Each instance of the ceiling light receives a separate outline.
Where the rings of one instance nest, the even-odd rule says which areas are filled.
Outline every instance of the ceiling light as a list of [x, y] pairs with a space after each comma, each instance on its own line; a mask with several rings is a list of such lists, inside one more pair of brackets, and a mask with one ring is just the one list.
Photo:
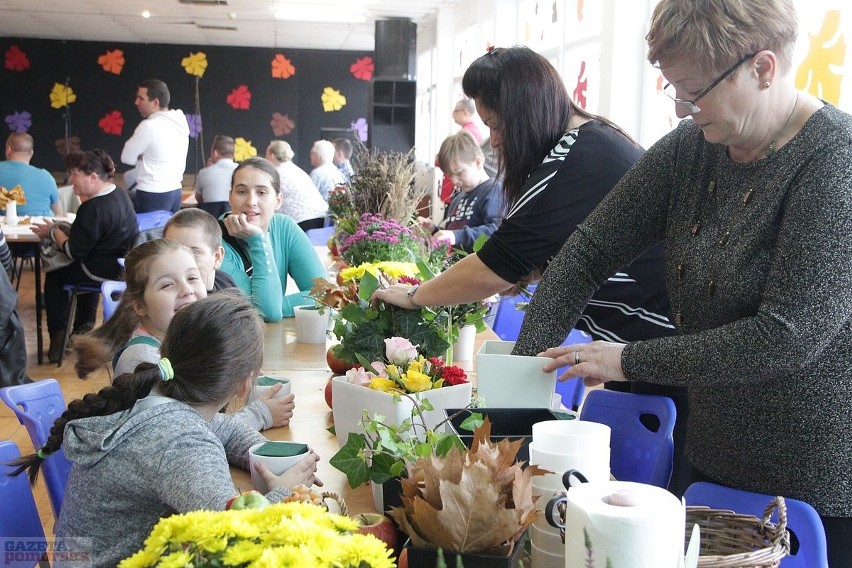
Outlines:
[[147, 19], [151, 17], [151, 15], [150, 11], [146, 10], [144, 10], [141, 15], [142, 15], [142, 17]]
[[308, 4], [288, 4], [283, 8], [279, 8], [275, 10], [274, 15], [275, 19], [279, 20], [294, 21], [317, 22], [354, 23], [363, 23], [367, 21], [366, 12], [363, 8], [343, 7], [337, 7], [331, 8], [328, 6]]

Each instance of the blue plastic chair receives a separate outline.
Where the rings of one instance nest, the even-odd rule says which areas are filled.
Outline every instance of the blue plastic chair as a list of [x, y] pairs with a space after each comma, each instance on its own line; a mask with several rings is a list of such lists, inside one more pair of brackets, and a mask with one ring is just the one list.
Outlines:
[[587, 393], [580, 415], [580, 419], [609, 425], [612, 430], [610, 443], [611, 451], [610, 473], [618, 480], [650, 484], [666, 489], [671, 477], [673, 462], [673, 432], [676, 416], [676, 410], [672, 399], [663, 396], [627, 393], [597, 389]]
[[313, 229], [309, 229], [305, 232], [308, 237], [315, 246], [319, 246], [326, 245], [329, 238], [331, 238], [335, 231], [335, 226], [328, 226], [326, 227]]
[[126, 289], [126, 282], [122, 281], [107, 280], [101, 284], [101, 285], [103, 320], [106, 321], [113, 315], [121, 299], [121, 295]]
[[[780, 568], [828, 568], [826, 536], [822, 522], [814, 507], [805, 502], [785, 497], [787, 512], [787, 527], [791, 535], [791, 553], [781, 560]], [[689, 486], [684, 495], [688, 506], [706, 506], [716, 509], [730, 510], [737, 513], [753, 515], [762, 519], [767, 504], [772, 500], [773, 496], [731, 488], [707, 482], [696, 482]], [[777, 523], [777, 513], [773, 513], [772, 521]]]
[[158, 228], [164, 227], [167, 222], [171, 217], [173, 215], [171, 211], [160, 210], [141, 213], [136, 214], [139, 232], [142, 232]]
[[[29, 482], [25, 473], [14, 476], [9, 475], [15, 468], [5, 464], [20, 457], [20, 453], [15, 443], [4, 439], [0, 444], [0, 501], [4, 513], [0, 517], [0, 539], [9, 539], [6, 543], [27, 545], [46, 544], [42, 524]], [[48, 560], [41, 561], [37, 558], [31, 559], [27, 554], [27, 560], [4, 562], [3, 566], [25, 567], [44, 566], [49, 567]]]
[[[15, 413], [19, 421], [26, 429], [33, 444], [34, 451], [38, 450], [46, 443], [55, 420], [65, 411], [66, 407], [59, 384], [55, 379], [45, 379], [30, 383], [0, 388], [0, 397]], [[41, 469], [43, 473], [54, 514], [58, 518], [71, 465], [61, 449], [45, 459]]]

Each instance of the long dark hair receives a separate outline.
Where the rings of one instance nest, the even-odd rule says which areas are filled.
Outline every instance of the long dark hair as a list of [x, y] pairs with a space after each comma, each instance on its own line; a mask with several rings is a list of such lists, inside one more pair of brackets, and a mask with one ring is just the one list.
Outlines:
[[253, 167], [266, 173], [271, 179], [273, 189], [277, 195], [281, 193], [280, 182], [280, 176], [276, 167], [269, 161], [264, 158], [258, 157], [251, 157], [241, 162], [235, 169], [232, 175], [231, 182], [232, 189], [237, 172], [247, 167]]
[[90, 151], [72, 152], [66, 155], [64, 162], [67, 170], [76, 169], [86, 174], [96, 173], [99, 179], [105, 181], [114, 177], [115, 171], [115, 165], [111, 157], [103, 149], [95, 149]]
[[104, 416], [132, 408], [137, 401], [149, 395], [155, 386], [162, 395], [193, 405], [215, 404], [222, 407], [237, 394], [246, 379], [257, 375], [262, 364], [263, 352], [264, 325], [257, 311], [238, 290], [225, 290], [213, 296], [200, 300], [178, 311], [169, 326], [160, 349], [162, 357], [168, 358], [174, 371], [174, 378], [164, 382], [157, 364], [141, 363], [134, 373], [126, 373], [116, 378], [112, 385], [70, 403], [66, 411], [55, 421], [45, 445], [36, 453], [11, 462], [19, 468], [12, 475], [27, 470], [31, 482], [35, 481], [43, 459], [61, 447], [66, 424], [72, 420], [96, 416]]
[[524, 46], [495, 48], [477, 59], [470, 65], [463, 76], [462, 85], [465, 94], [496, 114], [500, 122], [498, 126], [501, 140], [499, 169], [504, 176], [503, 185], [507, 203], [511, 207], [520, 197], [523, 186], [529, 176], [568, 130], [569, 122], [574, 113], [584, 118], [597, 120], [612, 127], [629, 138], [622, 130], [606, 119], [587, 112], [573, 103], [559, 74], [546, 58]]
[[130, 250], [125, 261], [125, 275], [127, 287], [115, 312], [103, 325], [84, 335], [75, 337], [72, 342], [72, 347], [77, 356], [75, 370], [79, 378], [84, 378], [109, 362], [118, 350], [129, 341], [134, 331], [140, 325], [140, 319], [133, 307], [137, 303], [144, 303], [144, 293], [150, 277], [150, 267], [158, 256], [183, 249], [191, 255], [191, 250], [177, 242], [163, 239], [155, 239], [141, 244]]

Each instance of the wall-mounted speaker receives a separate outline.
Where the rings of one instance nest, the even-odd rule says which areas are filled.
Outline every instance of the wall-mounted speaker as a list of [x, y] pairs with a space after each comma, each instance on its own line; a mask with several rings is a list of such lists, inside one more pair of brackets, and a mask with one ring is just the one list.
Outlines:
[[376, 20], [375, 25], [375, 77], [383, 79], [393, 79], [416, 80], [416, 24], [407, 19], [390, 19], [388, 20]]

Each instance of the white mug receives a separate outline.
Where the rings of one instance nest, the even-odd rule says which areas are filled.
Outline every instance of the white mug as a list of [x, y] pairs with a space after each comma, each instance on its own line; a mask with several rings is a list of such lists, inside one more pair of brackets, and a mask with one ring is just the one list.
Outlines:
[[303, 453], [291, 456], [277, 457], [265, 456], [261, 456], [254, 454], [258, 449], [268, 443], [275, 444], [297, 444], [294, 442], [281, 441], [277, 442], [262, 442], [254, 445], [249, 448], [249, 464], [252, 482], [254, 488], [264, 494], [270, 491], [265, 481], [258, 472], [256, 472], [254, 467], [255, 463], [262, 463], [275, 475], [280, 475], [292, 467], [297, 463], [310, 455], [310, 447]]

